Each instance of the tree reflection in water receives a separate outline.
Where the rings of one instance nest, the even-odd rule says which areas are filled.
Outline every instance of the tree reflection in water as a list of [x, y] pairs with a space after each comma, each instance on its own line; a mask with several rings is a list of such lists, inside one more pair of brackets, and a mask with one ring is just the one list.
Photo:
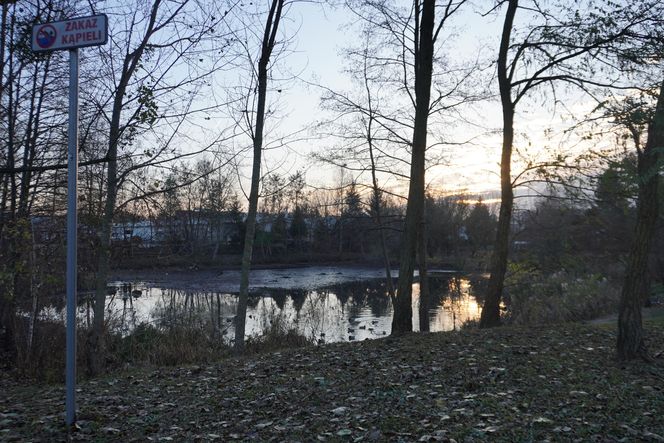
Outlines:
[[[247, 335], [260, 335], [278, 322], [287, 328], [294, 328], [307, 337], [318, 342], [330, 342], [367, 339], [390, 335], [392, 305], [383, 279], [345, 283], [313, 290], [301, 289], [275, 289], [265, 288], [255, 291], [249, 299], [247, 315]], [[120, 326], [123, 333], [128, 333], [141, 323], [147, 322], [164, 330], [177, 327], [198, 328], [213, 338], [228, 340], [233, 337], [233, 319], [236, 314], [237, 300], [234, 294], [186, 289], [164, 289], [135, 284], [145, 294], [128, 305], [118, 298], [110, 300], [108, 309], [121, 318]], [[459, 276], [430, 277], [432, 307], [428, 314], [431, 332], [460, 328], [465, 321], [477, 319], [480, 313], [480, 306], [473, 294], [482, 281]], [[419, 286], [416, 282], [413, 287], [413, 304], [418, 304]], [[413, 325], [419, 325], [419, 318], [414, 318]], [[418, 309], [413, 309], [414, 316], [418, 317]]]

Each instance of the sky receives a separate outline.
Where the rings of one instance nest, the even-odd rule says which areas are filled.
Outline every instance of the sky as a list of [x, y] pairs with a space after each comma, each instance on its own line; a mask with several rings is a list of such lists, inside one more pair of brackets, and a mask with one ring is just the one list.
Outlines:
[[[342, 7], [334, 8], [311, 3], [298, 3], [293, 6], [285, 33], [290, 34], [297, 30], [294, 47], [296, 52], [283, 61], [293, 72], [298, 72], [303, 82], [294, 82], [284, 89], [281, 99], [286, 116], [277, 126], [281, 132], [295, 131], [327, 116], [320, 106], [320, 91], [315, 87], [304, 84], [310, 82], [341, 90], [349, 88], [349, 78], [342, 72], [345, 61], [341, 53], [342, 49], [357, 42], [357, 33], [347, 27], [354, 15]], [[471, 142], [444, 148], [443, 155], [445, 162], [430, 169], [426, 178], [431, 190], [441, 194], [464, 192], [480, 194], [493, 199], [499, 187], [499, 170], [501, 139], [500, 128], [502, 120], [499, 102], [494, 98], [468, 108], [466, 117], [473, 124], [459, 123], [450, 127], [432, 129], [445, 132], [446, 138], [456, 143], [466, 140]], [[496, 57], [504, 10], [482, 18], [476, 5], [464, 10], [454, 22], [452, 44], [446, 52], [454, 59], [475, 59], [480, 53], [486, 64]], [[313, 140], [293, 143], [288, 152], [289, 160], [284, 164], [287, 171], [304, 168], [307, 172], [307, 182], [315, 186], [328, 186], [338, 178], [338, 173], [334, 169], [311, 161], [310, 152], [332, 148], [335, 142], [330, 140]], [[530, 143], [540, 144], [543, 149], [556, 141], [545, 142], [543, 135], [545, 128], [561, 126], [561, 120], [536, 103], [525, 107], [517, 119], [516, 130], [528, 131]], [[486, 71], [486, 82], [490, 81], [495, 69], [491, 68]], [[281, 163], [284, 157], [282, 153], [273, 153], [278, 160], [272, 164]], [[497, 94], [497, 85], [493, 82], [490, 93]], [[266, 162], [270, 162], [271, 154], [268, 154]], [[404, 192], [403, 184], [397, 187]]]
[[[339, 180], [339, 169], [312, 160], [312, 154], [333, 151], [340, 148], [339, 141], [315, 136], [311, 129], [316, 123], [331, 118], [320, 106], [321, 90], [317, 85], [339, 91], [351, 89], [350, 79], [343, 71], [348, 63], [341, 50], [359, 42], [358, 27], [349, 26], [355, 15], [345, 7], [316, 2], [294, 1], [282, 26], [282, 35], [292, 39], [289, 52], [277, 61], [278, 72], [290, 80], [272, 82], [269, 100], [278, 99], [278, 119], [269, 120], [265, 141], [269, 144], [283, 135], [297, 133], [297, 137], [278, 148], [266, 151], [263, 172], [272, 171], [286, 176], [300, 170], [305, 171], [307, 184], [315, 188], [337, 187]], [[441, 135], [451, 143], [440, 150], [443, 161], [427, 170], [427, 182], [431, 193], [442, 195], [464, 192], [483, 196], [487, 199], [495, 199], [499, 186], [501, 138], [501, 114], [494, 65], [500, 38], [504, 9], [498, 9], [489, 14], [485, 14], [494, 1], [474, 0], [454, 18], [445, 39], [445, 46], [441, 53], [455, 62], [478, 60], [485, 69], [479, 77], [492, 97], [464, 108], [463, 120], [447, 120], [444, 125], [430, 125], [430, 141]], [[519, 104], [515, 125], [516, 136], [515, 147], [518, 152], [528, 152], [531, 157], [541, 161], [567, 145], [583, 146], [569, 139], [565, 131], [572, 121], [552, 112], [545, 96], [536, 96]], [[198, 117], [182, 137], [184, 150], [196, 150], [220, 129], [229, 127], [229, 120], [218, 114]], [[240, 186], [247, 190], [251, 160], [247, 137], [234, 142], [234, 149], [246, 148], [240, 161], [241, 173]], [[573, 114], [580, 117], [588, 111], [591, 104], [575, 94], [559, 97], [566, 101]], [[382, 186], [402, 195], [406, 194], [406, 184], [384, 175], [379, 177]], [[229, 69], [223, 72], [224, 79], [219, 84], [237, 82], [243, 75], [242, 69]], [[516, 175], [524, 164], [517, 154], [513, 162], [513, 170]], [[351, 172], [345, 180], [355, 178], [366, 183], [369, 179], [368, 174], [353, 177]], [[244, 8], [265, 6], [267, 1], [250, 6], [242, 4]], [[517, 25], [523, 24], [524, 17], [517, 16]], [[202, 94], [201, 103], [209, 98]], [[145, 140], [143, 144], [148, 145], [154, 140]]]
[[[293, 66], [304, 67], [303, 79], [313, 81], [334, 89], [349, 89], [349, 79], [342, 72], [345, 61], [341, 53], [342, 49], [357, 42], [357, 34], [346, 28], [354, 15], [342, 7], [332, 8], [304, 2], [293, 8], [296, 22], [301, 23], [297, 36], [297, 52], [289, 61]], [[434, 167], [429, 173], [428, 181], [431, 187], [438, 189], [484, 191], [496, 189], [500, 183], [495, 174], [499, 151], [495, 140], [485, 140], [482, 146], [465, 146], [450, 148], [447, 156], [449, 164]], [[459, 17], [459, 24], [463, 22], [468, 32], [459, 32], [455, 42], [454, 57], [474, 57], [482, 46], [496, 44], [487, 31], [500, 28], [500, 20], [482, 19], [470, 9]], [[298, 85], [289, 92], [287, 99], [291, 112], [287, 124], [293, 127], [311, 120], [313, 116], [325, 118], [319, 106], [319, 93], [314, 87], [302, 88]], [[497, 126], [500, 122], [500, 107], [495, 103], [485, 103], [482, 108], [483, 115], [478, 117], [489, 126]], [[300, 145], [295, 150], [298, 156], [305, 158], [309, 150], [324, 149], [334, 142], [322, 140], [311, 146]], [[307, 175], [310, 181], [314, 177], [321, 181], [334, 180], [334, 171], [321, 174], [322, 165], [314, 165], [316, 172]], [[451, 134], [450, 138], [466, 139], [466, 134], [462, 131], [458, 134]]]
[[[305, 171], [307, 184], [313, 187], [336, 187], [339, 180], [339, 169], [313, 161], [310, 155], [339, 148], [338, 141], [313, 136], [309, 128], [331, 116], [320, 108], [321, 91], [317, 84], [336, 90], [350, 89], [349, 77], [342, 72], [347, 62], [341, 50], [358, 42], [357, 28], [347, 26], [354, 16], [348, 9], [312, 2], [294, 2], [283, 24], [283, 36], [292, 37], [291, 51], [277, 61], [279, 72], [290, 79], [284, 82], [275, 81], [271, 85], [269, 101], [278, 98], [279, 118], [268, 121], [266, 139], [268, 144], [285, 134], [299, 133], [297, 139], [266, 152], [263, 173], [271, 170], [286, 176], [300, 170]], [[455, 18], [443, 52], [453, 61], [480, 59], [485, 69], [481, 77], [484, 85], [494, 97], [464, 108], [463, 121], [448, 122], [443, 126], [430, 126], [431, 136], [443, 136], [454, 144], [442, 149], [443, 162], [427, 170], [427, 182], [430, 190], [435, 194], [442, 195], [462, 192], [481, 195], [486, 199], [495, 199], [499, 184], [501, 137], [501, 109], [498, 101], [493, 62], [496, 58], [504, 11], [500, 9], [482, 17], [482, 8], [492, 3], [485, 0], [477, 0]], [[536, 99], [522, 104], [516, 118], [516, 148], [521, 151], [527, 150], [541, 159], [561, 146], [563, 129], [569, 125]], [[217, 115], [207, 116], [189, 129], [202, 133], [190, 139], [202, 141], [210, 133], [229, 124]], [[249, 172], [251, 161], [250, 150], [245, 150], [240, 163], [241, 171], [240, 187], [248, 190]], [[406, 184], [384, 176], [380, 177], [382, 185], [397, 193], [406, 194]], [[242, 77], [241, 70], [226, 70], [224, 80], [233, 83]], [[581, 115], [588, 106], [581, 99], [572, 103]], [[235, 142], [235, 149], [246, 148], [249, 144], [247, 138]], [[544, 138], [546, 128], [553, 128], [554, 137]], [[513, 170], [518, 173], [520, 160], [516, 157]], [[366, 174], [355, 178], [368, 183]], [[196, 149], [193, 143], [188, 142], [186, 149]]]

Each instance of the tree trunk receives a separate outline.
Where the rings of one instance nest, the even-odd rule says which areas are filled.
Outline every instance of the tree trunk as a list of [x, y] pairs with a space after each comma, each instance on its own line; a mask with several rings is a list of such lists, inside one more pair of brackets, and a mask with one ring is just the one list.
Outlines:
[[[7, 131], [6, 135], [7, 151], [7, 166], [12, 170], [15, 166], [15, 134], [17, 109], [19, 100], [18, 99], [19, 92], [17, 92], [17, 98], [14, 97], [14, 82], [10, 81], [7, 86]], [[9, 189], [9, 205], [11, 217], [15, 217], [16, 213], [17, 193], [17, 187], [16, 178], [14, 173], [8, 173]], [[14, 50], [10, 48], [8, 67], [8, 77], [14, 77]], [[15, 14], [12, 14], [10, 22], [10, 29], [9, 40], [12, 46], [14, 41], [15, 18]]]
[[[103, 372], [105, 355], [104, 337], [105, 333], [105, 306], [108, 276], [110, 268], [111, 242], [112, 225], [117, 194], [118, 171], [117, 162], [117, 151], [118, 147], [120, 108], [113, 119], [111, 128], [108, 155], [107, 176], [107, 194], [105, 206], [99, 229], [98, 263], [97, 267], [93, 326], [89, 332], [86, 344], [86, 353], [87, 371], [90, 376], [95, 376]], [[125, 94], [120, 94], [120, 99]]]
[[431, 298], [428, 278], [427, 261], [426, 234], [426, 226], [425, 217], [423, 217], [420, 230], [418, 234], [418, 260], [419, 270], [420, 292], [418, 309], [419, 317], [419, 328], [420, 332], [430, 332], [429, 317], [429, 312], [431, 304]]
[[15, 271], [18, 258], [15, 249], [17, 241], [16, 237], [18, 230], [17, 224], [10, 213], [10, 219], [5, 221], [3, 228], [4, 230], [2, 239], [4, 244], [0, 244], [4, 249], [4, 255], [9, 259], [4, 270], [14, 274], [6, 279], [6, 285], [3, 285], [0, 292], [0, 327], [4, 328], [4, 333], [0, 338], [0, 349], [11, 361], [15, 361], [17, 355], [16, 336], [16, 284]]
[[641, 309], [649, 293], [648, 260], [658, 213], [658, 184], [659, 152], [664, 144], [664, 82], [661, 87], [655, 114], [649, 129], [648, 139], [644, 148], [638, 155], [638, 187], [637, 218], [634, 238], [627, 264], [621, 296], [619, 311], [617, 347], [617, 357], [621, 360], [630, 360], [638, 358], [649, 359], [644, 340]]
[[87, 371], [90, 376], [98, 375], [104, 368], [105, 351], [104, 347], [105, 321], [105, 306], [108, 276], [110, 268], [112, 227], [117, 196], [118, 176], [118, 168], [117, 159], [120, 134], [120, 121], [125, 91], [129, 80], [134, 72], [126, 59], [125, 67], [114, 101], [109, 136], [109, 141], [107, 171], [107, 189], [103, 215], [100, 221], [98, 238], [99, 242], [95, 295], [93, 327], [88, 334], [86, 345], [86, 353]]
[[162, 0], [154, 0], [152, 4], [148, 24], [142, 39], [135, 50], [124, 57], [120, 78], [115, 93], [109, 130], [109, 137], [107, 159], [107, 193], [99, 229], [98, 269], [97, 268], [93, 326], [88, 335], [85, 350], [88, 374], [92, 376], [98, 375], [104, 368], [105, 353], [104, 344], [105, 324], [104, 315], [108, 276], [110, 268], [112, 227], [119, 183], [118, 165], [117, 160], [120, 137], [122, 133], [121, 124], [121, 116], [123, 109], [126, 90], [134, 74], [140, 65], [143, 54], [154, 32], [158, 13]]
[[241, 353], [244, 349], [244, 342], [249, 283], [249, 278], [256, 225], [256, 216], [258, 204], [261, 162], [268, 76], [267, 78], [267, 70], [272, 51], [274, 47], [276, 35], [281, 16], [284, 0], [272, 0], [263, 37], [261, 55], [258, 64], [258, 96], [256, 112], [256, 119], [253, 138], [253, 160], [252, 175], [244, 245], [241, 267], [241, 277], [237, 313], [235, 319], [235, 339], [234, 346], [236, 352]]
[[[23, 143], [24, 144], [23, 163], [24, 170], [22, 174], [18, 210], [19, 215], [27, 217], [28, 215], [31, 200], [35, 196], [30, 194], [31, 184], [33, 178], [33, 174], [29, 168], [33, 166], [37, 147], [37, 142], [40, 131], [40, 119], [45, 97], [44, 91], [49, 77], [50, 57], [45, 62], [42, 76], [38, 87], [38, 78], [36, 74], [33, 79], [30, 103], [29, 116]], [[37, 99], [37, 93], [40, 97]]]
[[32, 301], [27, 333], [26, 340], [25, 363], [28, 364], [32, 358], [32, 353], [34, 337], [34, 333], [38, 318], [39, 310], [39, 287], [37, 275], [38, 271], [37, 260], [37, 249], [34, 226], [34, 223], [30, 222], [31, 236], [30, 279], [30, 291], [31, 301]]
[[[5, 60], [5, 51], [7, 47], [7, 36], [5, 32], [7, 21], [7, 17], [9, 5], [4, 1], [0, 6], [0, 28], [4, 32], [0, 32], [0, 54], [4, 54], [0, 59], [0, 103], [2, 101], [5, 85], [3, 82], [4, 78]], [[1, 113], [0, 118], [4, 117]]]
[[504, 23], [498, 59], [498, 77], [503, 116], [503, 134], [501, 164], [501, 203], [496, 237], [491, 262], [491, 274], [480, 320], [480, 327], [484, 328], [498, 326], [500, 322], [500, 307], [509, 251], [509, 237], [513, 205], [513, 194], [511, 178], [511, 160], [513, 143], [514, 105], [511, 96], [511, 79], [508, 75], [507, 64], [507, 58], [513, 23], [518, 5], [518, 0], [510, 0], [508, 6]]
[[262, 147], [257, 148], [256, 139], [254, 141], [254, 156], [252, 172], [252, 177], [248, 211], [247, 217], [243, 252], [241, 266], [241, 277], [237, 311], [235, 319], [235, 350], [241, 353], [244, 349], [244, 341], [246, 314], [248, 297], [249, 275], [251, 264], [256, 224], [256, 217], [258, 201], [258, 194], [260, 178], [260, 170]]
[[[433, 54], [434, 43], [433, 39], [435, 8], [435, 0], [423, 0], [420, 25], [415, 30], [415, 89], [416, 103], [411, 161], [410, 182], [404, 230], [402, 237], [399, 277], [394, 305], [394, 313], [392, 325], [392, 334], [397, 335], [412, 331], [412, 291], [413, 273], [415, 265], [418, 235], [423, 217], [425, 172], [425, 156], [427, 141], [427, 125], [429, 113]], [[415, 1], [415, 14], [418, 19], [420, 15], [420, 3]]]
[[[16, 179], [13, 172], [8, 172], [3, 178], [2, 212], [3, 223], [0, 227], [3, 241], [4, 255], [9, 259], [4, 268], [10, 275], [7, 279], [7, 284], [0, 293], [0, 327], [4, 328], [4, 337], [0, 337], [2, 346], [12, 360], [16, 358], [16, 298], [17, 266], [18, 257], [17, 248], [19, 225], [16, 216]], [[6, 94], [7, 110], [5, 117], [7, 126], [6, 141], [6, 164], [9, 170], [15, 168], [15, 143], [14, 139], [16, 107], [18, 101], [14, 99], [13, 81], [2, 85], [3, 75], [0, 79], [1, 92], [0, 97]], [[8, 48], [8, 78], [13, 76], [14, 70], [14, 51], [13, 47], [15, 23], [15, 14], [12, 14], [9, 26], [10, 32], [8, 38], [2, 31], [2, 46]], [[4, 32], [8, 6], [2, 4], [2, 23]], [[1, 67], [4, 73], [5, 65], [5, 55], [3, 50], [2, 56], [3, 60]]]

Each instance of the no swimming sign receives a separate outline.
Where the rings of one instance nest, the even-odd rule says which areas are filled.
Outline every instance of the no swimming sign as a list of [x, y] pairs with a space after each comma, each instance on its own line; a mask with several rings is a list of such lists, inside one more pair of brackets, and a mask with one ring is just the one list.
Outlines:
[[108, 20], [105, 14], [91, 16], [74, 18], [62, 21], [39, 24], [33, 26], [31, 43], [33, 51], [40, 52], [69, 49], [106, 44], [108, 37]]

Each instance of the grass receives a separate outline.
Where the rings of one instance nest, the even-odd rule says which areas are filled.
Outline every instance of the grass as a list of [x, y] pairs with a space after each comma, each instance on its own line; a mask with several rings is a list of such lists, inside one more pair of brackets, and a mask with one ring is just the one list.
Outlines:
[[[78, 431], [68, 435], [63, 425], [63, 387], [59, 385], [37, 387], [18, 384], [4, 376], [0, 382], [0, 441], [65, 441], [69, 439], [87, 441], [271, 441], [507, 441], [664, 441], [664, 422], [660, 419], [664, 406], [662, 359], [652, 366], [639, 362], [624, 364], [613, 360], [614, 328], [582, 324], [560, 324], [538, 327], [504, 327], [496, 329], [427, 334], [408, 334], [403, 337], [302, 348], [222, 360], [216, 363], [116, 373], [106, 378], [80, 382]], [[664, 331], [660, 314], [647, 321], [648, 345], [653, 354], [664, 349]]]
[[[656, 307], [642, 308], [642, 314], [643, 324], [645, 328], [653, 327], [656, 328], [664, 328], [664, 306], [654, 306]], [[588, 323], [604, 328], [611, 331], [615, 327], [618, 317], [616, 313], [612, 315], [592, 320]]]
[[644, 323], [648, 326], [656, 328], [664, 328], [664, 307], [658, 307], [652, 308], [643, 311], [649, 312], [644, 319]]

